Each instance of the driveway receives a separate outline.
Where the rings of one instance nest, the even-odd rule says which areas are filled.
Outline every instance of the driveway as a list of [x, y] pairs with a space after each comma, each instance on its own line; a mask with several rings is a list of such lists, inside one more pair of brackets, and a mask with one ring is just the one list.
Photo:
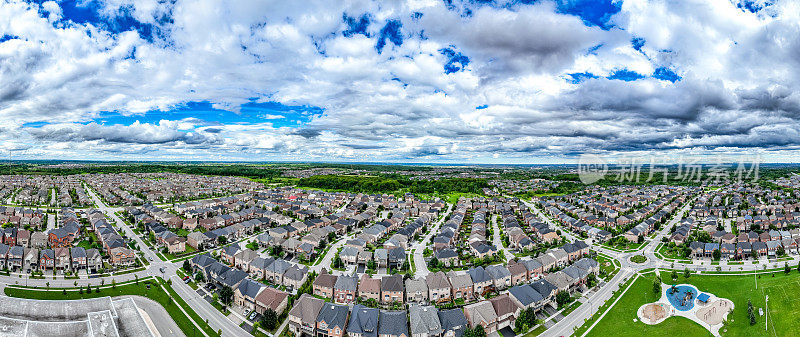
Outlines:
[[499, 332], [502, 337], [515, 337], [516, 335], [513, 330], [509, 327], [502, 328]]

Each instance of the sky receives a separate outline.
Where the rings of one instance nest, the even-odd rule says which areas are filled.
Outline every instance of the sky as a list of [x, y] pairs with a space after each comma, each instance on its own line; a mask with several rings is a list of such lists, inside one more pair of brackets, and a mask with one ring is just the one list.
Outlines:
[[96, 0], [32, 1], [0, 0], [0, 159], [300, 161], [474, 163], [573, 163], [582, 153], [603, 156], [654, 156], [660, 158], [758, 156], [766, 162], [800, 162], [800, 1], [687, 0], [683, 1], [605, 0], [420, 0], [398, 1]]

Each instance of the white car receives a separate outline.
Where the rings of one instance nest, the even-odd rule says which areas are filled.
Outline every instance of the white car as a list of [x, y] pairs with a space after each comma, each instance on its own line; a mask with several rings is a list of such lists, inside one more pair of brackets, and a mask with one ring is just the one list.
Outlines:
[[257, 312], [253, 311], [255, 312], [252, 312], [249, 318], [251, 320], [253, 320], [256, 316]]
[[247, 317], [250, 312], [249, 308], [248, 310], [247, 308], [244, 312], [243, 316], [246, 317]]

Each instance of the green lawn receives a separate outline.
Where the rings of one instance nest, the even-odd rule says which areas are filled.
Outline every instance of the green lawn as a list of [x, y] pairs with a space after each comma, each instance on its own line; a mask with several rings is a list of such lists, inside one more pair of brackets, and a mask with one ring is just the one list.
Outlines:
[[[178, 255], [170, 253], [165, 254], [161, 255], [163, 256], [168, 260], [173, 260], [177, 258], [189, 255], [195, 253], [197, 250], [191, 246], [187, 244], [185, 246], [185, 251], [181, 253]], [[158, 252], [156, 253], [160, 254], [162, 253]]]
[[653, 337], [657, 336], [672, 337], [679, 333], [681, 337], [696, 336], [708, 336], [707, 330], [695, 323], [685, 318], [679, 317], [670, 318], [659, 324], [653, 326], [638, 322], [637, 311], [641, 305], [655, 301], [661, 296], [652, 292], [653, 284], [652, 274], [637, 279], [631, 287], [617, 303], [590, 332], [587, 336], [626, 336], [635, 337], [644, 336]]
[[[149, 280], [139, 280], [139, 284], [132, 284], [118, 285], [114, 288], [104, 288], [99, 293], [94, 291], [89, 294], [76, 291], [67, 291], [65, 295], [62, 291], [47, 291], [13, 288], [9, 287], [4, 289], [5, 294], [10, 297], [49, 300], [68, 300], [94, 298], [107, 296], [138, 295], [146, 297], [161, 304], [187, 337], [193, 333], [193, 324], [175, 303], [177, 301], [179, 305], [183, 307], [203, 329], [210, 336], [217, 336], [217, 333], [212, 329], [168, 286], [164, 284], [175, 300], [172, 300], [154, 280]], [[145, 283], [151, 283], [151, 288], [147, 290]]]
[[630, 261], [636, 263], [643, 263], [647, 261], [647, 257], [643, 256], [645, 255], [638, 254], [630, 257]]
[[[726, 275], [722, 276], [704, 275], [692, 275], [686, 280], [680, 271], [677, 283], [687, 283], [695, 285], [702, 292], [708, 292], [734, 301], [735, 310], [729, 317], [729, 323], [721, 331], [722, 336], [800, 336], [800, 309], [795, 300], [796, 294], [800, 293], [800, 274], [794, 269], [788, 276], [781, 272], [763, 274], [759, 279], [751, 275]], [[628, 292], [591, 332], [591, 336], [605, 336], [609, 335], [622, 336], [670, 336], [680, 333], [681, 337], [698, 336], [707, 336], [709, 332], [687, 319], [675, 317], [653, 326], [633, 321], [636, 316], [636, 310], [643, 304], [655, 301], [657, 296], [652, 291], [652, 275], [638, 279]], [[756, 311], [765, 307], [765, 295], [769, 295], [769, 331], [764, 330], [764, 317], [757, 317], [757, 324], [751, 327], [747, 316], [747, 300], [751, 300]], [[670, 272], [662, 272], [662, 279], [671, 281]]]
[[666, 244], [661, 244], [657, 251], [663, 258], [667, 259], [671, 259], [680, 260], [684, 259], [681, 248], [676, 246], [677, 247], [670, 247]]
[[607, 279], [611, 279], [616, 273], [619, 269], [614, 260], [604, 255], [599, 254], [595, 257], [600, 266], [599, 267], [601, 273], [606, 275]]

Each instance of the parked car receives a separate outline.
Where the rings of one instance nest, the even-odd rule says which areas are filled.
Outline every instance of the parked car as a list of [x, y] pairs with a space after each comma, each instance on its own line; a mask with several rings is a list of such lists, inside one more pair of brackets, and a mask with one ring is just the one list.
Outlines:
[[258, 313], [254, 311], [254, 312], [251, 313], [249, 317], [249, 320], [252, 320], [250, 321], [254, 320], [257, 314]]

